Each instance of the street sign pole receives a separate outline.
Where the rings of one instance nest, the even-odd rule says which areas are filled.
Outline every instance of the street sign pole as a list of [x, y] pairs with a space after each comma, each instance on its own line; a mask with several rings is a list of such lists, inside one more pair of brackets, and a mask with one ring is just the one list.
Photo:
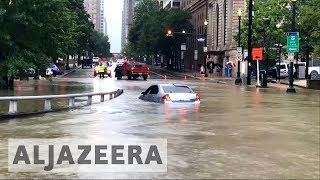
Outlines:
[[[297, 32], [290, 32], [288, 33], [287, 34], [287, 51], [289, 54], [292, 53], [298, 53], [299, 51], [299, 33]], [[293, 69], [294, 64], [292, 60], [290, 60], [289, 79], [289, 86], [287, 90], [287, 93], [295, 93], [296, 91], [293, 84], [294, 82], [293, 73], [294, 75]]]
[[263, 60], [263, 48], [253, 48], [252, 50], [252, 54], [253, 60], [254, 58], [257, 62], [257, 80], [256, 87], [260, 87], [261, 86], [260, 81], [260, 74], [259, 61], [262, 60]]
[[260, 81], [260, 71], [259, 64], [259, 60], [255, 60], [257, 61], [257, 80], [256, 87], [260, 87], [261, 86]]
[[237, 56], [237, 60], [238, 64], [237, 62], [238, 67], [237, 68], [237, 77], [235, 81], [235, 84], [240, 85], [242, 84], [242, 80], [240, 76], [241, 72], [240, 74], [240, 63], [242, 60], [242, 47], [237, 47], [237, 53], [236, 58]]

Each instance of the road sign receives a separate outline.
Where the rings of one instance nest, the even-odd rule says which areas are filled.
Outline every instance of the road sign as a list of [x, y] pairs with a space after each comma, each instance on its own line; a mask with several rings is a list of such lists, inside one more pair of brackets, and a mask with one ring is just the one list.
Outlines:
[[208, 52], [208, 48], [206, 47], [204, 47], [203, 51], [206, 52]]
[[299, 33], [297, 32], [291, 32], [287, 33], [287, 52], [290, 53], [294, 53], [299, 52]]
[[238, 54], [236, 55], [237, 61], [242, 61], [242, 55], [241, 54]]
[[243, 55], [242, 54], [242, 47], [237, 47], [237, 54]]
[[246, 59], [248, 56], [248, 50], [244, 50], [243, 58]]
[[252, 48], [252, 60], [263, 60], [263, 48]]
[[186, 43], [182, 43], [181, 46], [181, 51], [186, 51]]
[[195, 50], [194, 53], [194, 60], [197, 61], [198, 59], [198, 50]]

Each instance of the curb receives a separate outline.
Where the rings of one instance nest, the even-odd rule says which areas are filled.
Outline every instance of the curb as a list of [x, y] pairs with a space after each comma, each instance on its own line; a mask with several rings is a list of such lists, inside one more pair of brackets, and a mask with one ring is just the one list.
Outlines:
[[[214, 79], [206, 78], [207, 81], [211, 81], [215, 83], [222, 84], [229, 84], [228, 81], [233, 81], [228, 79], [224, 80], [216, 80]], [[172, 72], [164, 69], [159, 69], [161, 70], [172, 73], [177, 76], [179, 77], [183, 77], [185, 76], [179, 73]], [[193, 77], [195, 76], [185, 74], [187, 77], [196, 79], [201, 80], [203, 79], [200, 77]], [[294, 84], [295, 87], [301, 88], [308, 89], [307, 87], [300, 85]], [[284, 82], [280, 82], [280, 84], [285, 85], [289, 85], [289, 83]], [[277, 83], [277, 81], [270, 80], [272, 81], [269, 82], [273, 83]], [[160, 75], [160, 74], [153, 72], [154, 73], [158, 75]], [[231, 84], [229, 85], [233, 85], [235, 84]]]
[[77, 69], [80, 69], [80, 67], [75, 67], [77, 68], [73, 69], [59, 77], [64, 77], [71, 73], [75, 72]]
[[[309, 89], [307, 87], [300, 85], [294, 84], [295, 87], [304, 88], [305, 89]], [[285, 82], [280, 82], [280, 84], [285, 85], [289, 85], [289, 83]], [[277, 81], [270, 81], [273, 83], [277, 83]]]
[[[161, 70], [167, 72], [172, 75], [172, 74], [178, 77], [182, 77], [186, 76], [190, 78], [199, 80], [203, 80], [203, 78], [201, 77], [196, 77], [192, 75], [184, 74], [179, 73], [171, 71], [165, 69], [153, 68], [157, 70]], [[230, 81], [234, 81], [232, 80], [220, 80], [208, 78], [207, 77], [205, 78], [207, 81], [211, 81], [215, 83], [222, 84], [229, 84], [226, 82]], [[164, 77], [164, 76], [160, 74], [153, 71], [150, 71], [153, 73], [162, 77]]]

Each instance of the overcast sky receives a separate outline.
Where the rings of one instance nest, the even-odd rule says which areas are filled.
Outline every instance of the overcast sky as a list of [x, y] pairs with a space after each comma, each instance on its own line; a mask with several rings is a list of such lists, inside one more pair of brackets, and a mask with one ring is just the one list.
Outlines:
[[112, 53], [121, 51], [121, 34], [122, 18], [123, 0], [105, 0], [105, 15], [107, 19], [107, 30], [111, 45], [111, 50], [110, 50]]

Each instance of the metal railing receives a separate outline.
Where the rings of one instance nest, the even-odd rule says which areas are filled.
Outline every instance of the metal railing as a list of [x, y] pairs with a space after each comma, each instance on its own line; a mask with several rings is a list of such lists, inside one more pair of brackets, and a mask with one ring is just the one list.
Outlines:
[[123, 94], [123, 89], [119, 89], [116, 91], [108, 92], [90, 93], [76, 94], [56, 95], [35, 96], [14, 96], [0, 97], [0, 101], [9, 101], [9, 108], [8, 115], [14, 115], [18, 114], [18, 110], [17, 105], [18, 107], [18, 101], [29, 100], [44, 100], [44, 107], [43, 112], [47, 112], [52, 111], [52, 100], [59, 99], [69, 99], [69, 108], [74, 108], [76, 107], [75, 100], [76, 98], [83, 97], [88, 97], [86, 105], [92, 105], [93, 101], [92, 100], [93, 96], [100, 96], [100, 102], [104, 102], [105, 100], [105, 96], [109, 95], [109, 100], [113, 99]]

